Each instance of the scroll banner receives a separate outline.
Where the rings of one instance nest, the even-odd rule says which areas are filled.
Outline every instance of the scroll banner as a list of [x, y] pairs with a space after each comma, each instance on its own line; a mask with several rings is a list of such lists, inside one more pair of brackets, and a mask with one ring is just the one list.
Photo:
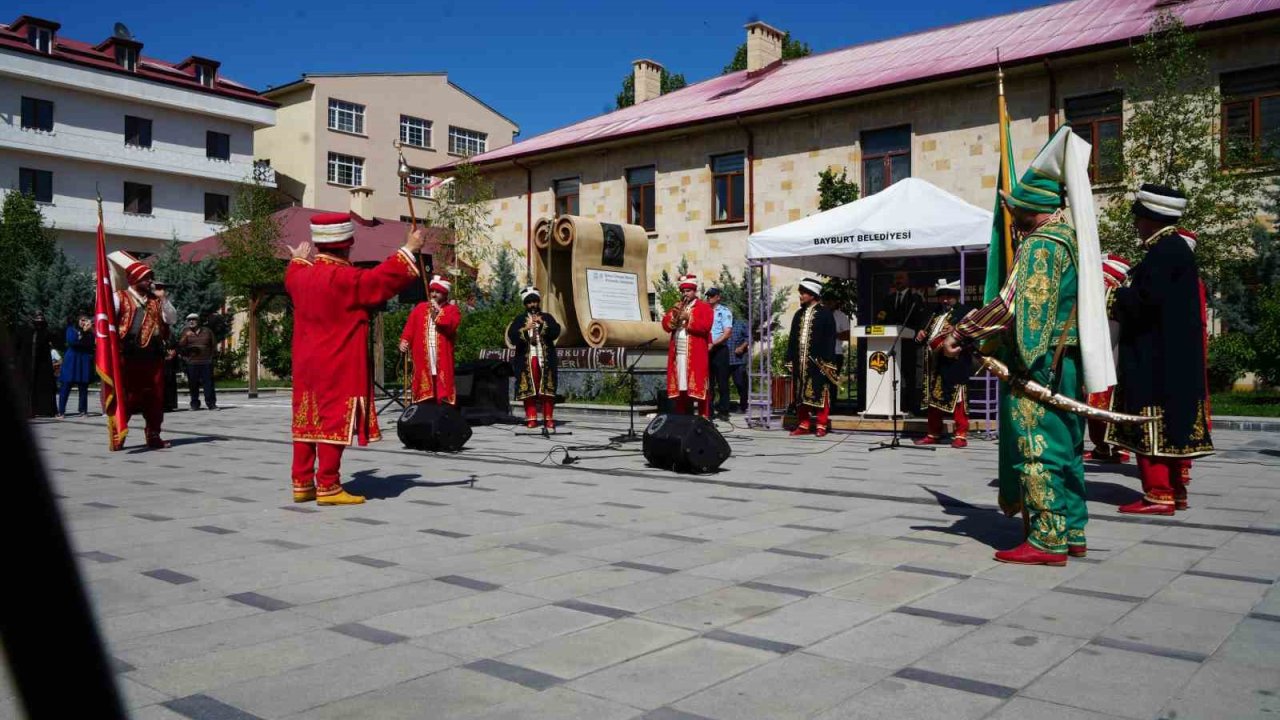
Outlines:
[[543, 308], [562, 320], [562, 332], [557, 344], [561, 349], [585, 343], [593, 348], [614, 347], [634, 347], [651, 341], [656, 348], [666, 347], [669, 337], [659, 323], [644, 319], [648, 287], [647, 270], [648, 236], [643, 228], [635, 225], [607, 223], [567, 214], [558, 218], [553, 225], [549, 219], [540, 219], [534, 226], [534, 279], [537, 286], [544, 289]]
[[[626, 367], [626, 349], [617, 347], [601, 348], [578, 347], [576, 348], [557, 348], [557, 361], [559, 370], [618, 370]], [[509, 349], [488, 349], [480, 351], [480, 359], [508, 362], [512, 359], [513, 351]]]

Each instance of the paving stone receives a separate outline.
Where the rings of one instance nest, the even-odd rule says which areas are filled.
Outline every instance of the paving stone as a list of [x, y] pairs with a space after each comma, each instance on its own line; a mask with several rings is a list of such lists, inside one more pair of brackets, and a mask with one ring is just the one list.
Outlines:
[[815, 596], [779, 608], [727, 627], [729, 631], [802, 646], [807, 646], [826, 638], [849, 629], [880, 614], [880, 610], [852, 601], [847, 601], [821, 596]]
[[1104, 565], [1092, 567], [1080, 575], [1064, 583], [1064, 587], [1091, 590], [1145, 598], [1153, 595], [1174, 579], [1179, 574], [1177, 571], [1151, 567], [1119, 565]]
[[187, 603], [176, 603], [139, 612], [103, 618], [100, 622], [100, 627], [111, 642], [118, 643], [140, 637], [256, 614], [260, 609], [224, 597]]
[[552, 687], [530, 698], [525, 698], [493, 707], [469, 718], [476, 720], [622, 720], [635, 717], [636, 709], [627, 706], [560, 687]]
[[835, 705], [886, 676], [889, 670], [801, 653], [796, 653], [772, 661], [675, 703], [674, 708], [717, 720], [799, 720], [810, 717]]
[[369, 618], [361, 623], [377, 628], [412, 637], [417, 637], [492, 619], [544, 604], [545, 600], [501, 591], [469, 594], [440, 602], [405, 609]]
[[712, 592], [728, 585], [728, 581], [700, 577], [681, 573], [644, 580], [579, 598], [578, 600], [637, 613], [674, 603], [678, 601]]
[[1217, 652], [1215, 657], [1232, 662], [1275, 671], [1280, 670], [1280, 653], [1276, 649], [1280, 644], [1280, 622], [1273, 620], [1265, 620], [1247, 616], [1236, 628]]
[[540, 671], [561, 678], [576, 678], [596, 670], [616, 664], [692, 637], [694, 632], [632, 618], [618, 620], [552, 639], [536, 645], [498, 658], [502, 661]]
[[1118, 720], [1116, 716], [1022, 697], [1015, 697], [987, 718], [990, 720]]
[[699, 596], [680, 601], [644, 612], [641, 617], [663, 623], [698, 630], [704, 630], [732, 624], [763, 613], [799, 599], [798, 597], [737, 586], [730, 586]]
[[381, 720], [421, 720], [424, 716], [424, 710], [428, 708], [430, 717], [449, 718], [471, 717], [500, 704], [517, 700], [524, 701], [536, 695], [537, 691], [487, 675], [460, 668], [451, 668], [431, 675], [317, 707], [294, 716], [298, 720], [348, 720], [352, 718], [365, 718]]
[[1206, 655], [1213, 653], [1241, 620], [1241, 615], [1148, 602], [1140, 606], [1103, 632], [1100, 637], [1133, 641], [1156, 646]]
[[1050, 592], [993, 622], [1015, 628], [1086, 639], [1093, 637], [1133, 610], [1135, 603], [1116, 600]]
[[192, 720], [262, 720], [262, 719], [204, 695], [197, 694], [165, 702], [163, 706], [169, 710]]
[[986, 626], [916, 661], [912, 667], [1014, 688], [1021, 688], [1069, 656], [1085, 643], [1082, 639], [999, 626]]
[[680, 643], [622, 663], [571, 682], [568, 687], [596, 696], [604, 697], [636, 707], [653, 709], [692, 694], [776, 657], [773, 652], [699, 638]]
[[931, 651], [948, 644], [973, 631], [977, 626], [948, 623], [930, 618], [891, 613], [871, 620], [808, 648], [810, 653], [864, 664], [896, 669], [914, 662]]
[[946, 718], [959, 720], [982, 718], [1002, 703], [1003, 699], [913, 681], [890, 677], [878, 682], [817, 717], [821, 720], [870, 720], [884, 718], [937, 718], [940, 708], [945, 708]]
[[543, 606], [515, 613], [499, 618], [433, 634], [417, 639], [414, 643], [452, 656], [469, 660], [498, 657], [545, 641], [549, 639], [608, 622], [609, 617], [552, 606]]
[[1153, 717], [1192, 676], [1200, 668], [1197, 663], [1145, 654], [1088, 645], [1081, 649], [1021, 692], [1023, 696], [1124, 717], [1141, 718]]
[[1280, 677], [1274, 669], [1265, 669], [1223, 661], [1215, 660], [1206, 663], [1163, 709], [1159, 716], [1163, 718], [1207, 718], [1216, 717], [1240, 719], [1274, 717], [1280, 710]]
[[956, 584], [957, 580], [953, 579], [894, 570], [890, 570], [866, 577], [826, 593], [836, 598], [856, 601], [874, 607], [886, 609], [914, 601], [940, 589]]

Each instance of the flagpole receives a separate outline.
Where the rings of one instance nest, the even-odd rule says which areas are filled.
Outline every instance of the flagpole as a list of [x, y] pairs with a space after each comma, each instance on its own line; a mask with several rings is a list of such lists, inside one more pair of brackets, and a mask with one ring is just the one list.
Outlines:
[[[1010, 160], [1011, 145], [1009, 135], [1009, 119], [1004, 90], [1004, 75], [1000, 60], [999, 48], [997, 48], [997, 65], [998, 99], [1000, 126], [1000, 155], [1001, 169], [1000, 178], [1001, 190], [1011, 193], [1012, 171]], [[1012, 237], [1012, 218], [1008, 207], [1001, 201], [1000, 205], [1003, 227], [1005, 275], [1012, 271], [1013, 258]]]

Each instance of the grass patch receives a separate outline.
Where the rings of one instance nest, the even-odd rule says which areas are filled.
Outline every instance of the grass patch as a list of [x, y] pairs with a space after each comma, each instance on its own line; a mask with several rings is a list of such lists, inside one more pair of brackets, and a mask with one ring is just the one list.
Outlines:
[[[248, 381], [240, 379], [228, 379], [215, 381], [215, 387], [218, 389], [248, 389]], [[287, 388], [291, 387], [291, 383], [286, 380], [272, 379], [274, 380], [259, 379], [258, 384], [258, 389]], [[185, 387], [185, 382], [183, 382], [181, 387]]]
[[1266, 391], [1216, 393], [1211, 396], [1212, 412], [1216, 416], [1280, 417], [1280, 390], [1264, 390]]

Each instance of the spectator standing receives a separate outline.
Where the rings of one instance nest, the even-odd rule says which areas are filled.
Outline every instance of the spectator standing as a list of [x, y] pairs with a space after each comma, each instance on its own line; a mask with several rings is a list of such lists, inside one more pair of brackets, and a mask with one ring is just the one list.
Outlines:
[[58, 418], [64, 417], [69, 396], [73, 387], [78, 389], [78, 414], [83, 416], [88, 414], [88, 387], [93, 375], [95, 337], [91, 319], [86, 315], [81, 315], [73, 322], [68, 323], [65, 333], [65, 351], [61, 367], [59, 380], [61, 385], [58, 400]]
[[190, 409], [201, 410], [200, 393], [203, 389], [204, 403], [211, 410], [218, 410], [213, 379], [213, 364], [216, 352], [216, 339], [211, 329], [201, 324], [199, 315], [192, 313], [186, 317], [186, 325], [178, 341], [178, 352], [186, 362], [186, 372], [190, 394]]

